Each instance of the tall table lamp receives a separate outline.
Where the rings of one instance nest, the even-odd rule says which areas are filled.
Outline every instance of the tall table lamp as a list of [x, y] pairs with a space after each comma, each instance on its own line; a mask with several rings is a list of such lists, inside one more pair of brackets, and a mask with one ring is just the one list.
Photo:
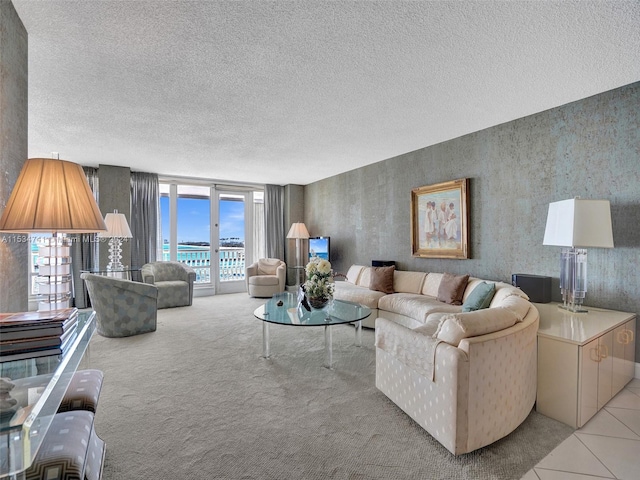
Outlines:
[[96, 203], [81, 165], [58, 159], [34, 158], [26, 160], [0, 219], [0, 231], [15, 233], [50, 233], [51, 237], [39, 237], [38, 276], [36, 280], [38, 284], [39, 299], [38, 310], [43, 311], [70, 307], [72, 293], [70, 239], [64, 233], [90, 233], [106, 230], [102, 215]]
[[559, 246], [564, 247], [561, 252], [560, 286], [563, 302], [561, 307], [573, 312], [587, 312], [582, 306], [587, 290], [587, 248], [595, 247], [606, 248], [614, 248], [613, 239], [610, 206], [609, 200], [586, 200], [578, 198], [549, 203], [548, 213], [543, 245]]
[[99, 232], [98, 237], [109, 237], [109, 262], [107, 266], [107, 271], [121, 271], [125, 269], [122, 263], [122, 238], [132, 238], [132, 233], [127, 222], [125, 215], [121, 213], [116, 209], [113, 213], [107, 213], [104, 220], [107, 228], [107, 232]]
[[297, 222], [292, 224], [287, 236], [288, 239], [296, 239], [296, 285], [299, 285], [299, 277], [300, 279], [299, 269], [304, 265], [301, 265], [301, 240], [305, 239], [309, 239], [309, 234], [305, 224], [301, 222]]

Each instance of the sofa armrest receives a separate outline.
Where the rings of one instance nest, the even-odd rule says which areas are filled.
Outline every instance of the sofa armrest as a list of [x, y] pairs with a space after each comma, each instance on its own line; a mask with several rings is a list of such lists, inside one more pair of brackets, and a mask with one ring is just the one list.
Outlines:
[[143, 283], [150, 284], [155, 284], [155, 277], [152, 266], [148, 264], [146, 264], [142, 266], [141, 271], [142, 279]]
[[277, 278], [278, 276], [278, 281], [280, 288], [280, 289], [284, 291], [286, 279], [286, 264], [283, 263], [277, 268], [276, 273]]
[[129, 280], [92, 274], [86, 273], [82, 273], [81, 278], [86, 281], [89, 280], [102, 290], [105, 289], [117, 289], [126, 292], [132, 292], [135, 294], [155, 299], [157, 299], [158, 291], [157, 287], [146, 283], [142, 283]]
[[181, 264], [183, 271], [182, 280], [183, 280], [191, 284], [195, 283], [196, 277], [196, 273], [194, 269], [189, 266], [185, 264], [181, 263]]
[[466, 409], [468, 413], [468, 434], [466, 450], [471, 451], [503, 437], [515, 429], [529, 414], [535, 402], [537, 386], [537, 344], [538, 316], [536, 308], [532, 310], [523, 321], [501, 331], [461, 340], [459, 350], [465, 350], [469, 358], [468, 394], [466, 400]]
[[145, 296], [153, 299], [157, 299], [158, 293], [158, 288], [154, 285], [144, 283], [136, 282], [131, 282], [124, 280], [128, 283], [119, 283], [116, 285], [114, 287], [124, 291], [132, 292], [141, 296]]

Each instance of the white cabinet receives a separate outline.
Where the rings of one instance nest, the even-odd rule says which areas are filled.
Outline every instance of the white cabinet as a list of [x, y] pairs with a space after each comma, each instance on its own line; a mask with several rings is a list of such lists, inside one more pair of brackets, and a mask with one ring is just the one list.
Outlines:
[[540, 325], [538, 333], [538, 378], [536, 411], [576, 428], [583, 425], [633, 378], [635, 365], [635, 314], [589, 307], [589, 313], [574, 313], [561, 309], [555, 304], [534, 304], [540, 313]]

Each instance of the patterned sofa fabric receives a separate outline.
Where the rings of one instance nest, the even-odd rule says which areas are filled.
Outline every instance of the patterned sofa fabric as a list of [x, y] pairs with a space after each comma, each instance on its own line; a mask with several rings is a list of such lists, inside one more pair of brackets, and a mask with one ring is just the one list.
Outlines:
[[83, 273], [81, 277], [86, 283], [92, 305], [96, 313], [96, 329], [99, 334], [106, 337], [125, 337], [155, 331], [157, 322], [157, 306], [158, 290], [155, 286], [137, 282], [87, 273]]
[[171, 262], [153, 262], [145, 264], [141, 269], [142, 278], [144, 283], [155, 285], [158, 290], [158, 309], [192, 305], [193, 295], [193, 287], [196, 277], [195, 271], [190, 267], [180, 262]]
[[539, 319], [538, 311], [532, 306], [524, 318], [510, 327], [490, 333], [462, 339], [457, 347], [433, 337], [440, 314], [431, 314], [425, 325], [405, 327], [395, 319], [378, 318], [376, 329], [376, 387], [452, 453], [456, 455], [470, 452], [499, 440], [517, 428], [529, 414], [535, 402], [537, 375], [536, 337]]

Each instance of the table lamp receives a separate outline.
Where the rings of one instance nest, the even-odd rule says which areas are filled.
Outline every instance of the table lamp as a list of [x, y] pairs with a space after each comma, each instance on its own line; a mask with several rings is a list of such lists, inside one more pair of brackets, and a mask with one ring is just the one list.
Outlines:
[[562, 308], [574, 312], [587, 312], [582, 306], [587, 290], [587, 247], [613, 248], [613, 241], [610, 205], [609, 200], [588, 200], [577, 198], [550, 203], [549, 206], [543, 244], [564, 247], [561, 252], [560, 287], [563, 301]]
[[99, 232], [98, 237], [109, 237], [109, 262], [107, 266], [107, 271], [121, 271], [125, 269], [122, 263], [122, 238], [132, 238], [132, 233], [127, 222], [125, 215], [121, 213], [116, 209], [113, 213], [107, 213], [104, 220], [107, 228], [107, 232]]
[[71, 241], [64, 233], [91, 233], [105, 230], [106, 227], [81, 165], [59, 159], [34, 158], [26, 160], [0, 219], [0, 231], [18, 233], [50, 233], [52, 237], [39, 237], [38, 276], [36, 280], [40, 297], [38, 309], [44, 311], [70, 307], [71, 297], [71, 260], [70, 251]]

